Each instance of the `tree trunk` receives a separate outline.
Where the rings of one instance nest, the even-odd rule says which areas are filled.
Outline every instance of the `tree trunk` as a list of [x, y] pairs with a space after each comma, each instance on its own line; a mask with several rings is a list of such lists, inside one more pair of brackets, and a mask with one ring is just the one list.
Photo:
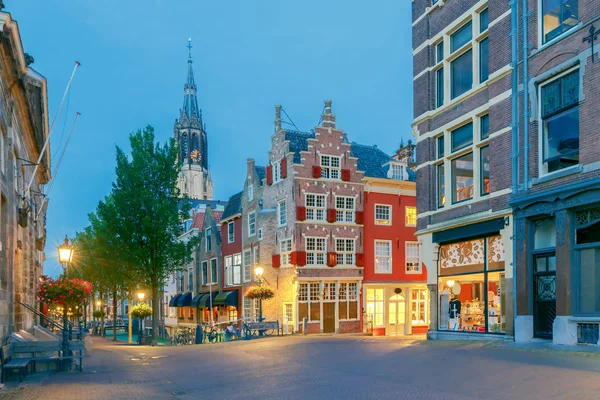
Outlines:
[[105, 309], [105, 305], [103, 301], [103, 294], [104, 293], [100, 292], [100, 303], [101, 319], [101, 323], [100, 327], [101, 331], [101, 336], [104, 337], [105, 337], [105, 328], [104, 330], [105, 322], [105, 314], [103, 310]]
[[158, 288], [158, 284], [154, 278], [152, 284], [152, 346], [156, 346], [157, 344], [158, 321], [159, 313], [159, 305]]
[[[131, 289], [128, 293], [128, 343], [133, 344], [132, 335], [132, 316], [133, 298]], [[141, 334], [141, 332], [138, 332], [138, 338]]]
[[117, 341], [117, 291], [113, 289], [113, 337], [112, 341]]

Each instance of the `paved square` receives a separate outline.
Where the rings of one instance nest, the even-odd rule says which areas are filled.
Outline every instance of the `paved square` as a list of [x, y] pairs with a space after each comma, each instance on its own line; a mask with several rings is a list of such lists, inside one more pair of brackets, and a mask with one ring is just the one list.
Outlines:
[[507, 348], [497, 344], [470, 342], [416, 342], [401, 340], [352, 336], [301, 336], [297, 337], [275, 337], [258, 340], [193, 346], [169, 347], [143, 347], [120, 345], [95, 337], [93, 354], [84, 360], [84, 372], [52, 373], [0, 397], [10, 399], [195, 399], [209, 398], [232, 399], [574, 399], [600, 399], [600, 356], [596, 354], [520, 350]]

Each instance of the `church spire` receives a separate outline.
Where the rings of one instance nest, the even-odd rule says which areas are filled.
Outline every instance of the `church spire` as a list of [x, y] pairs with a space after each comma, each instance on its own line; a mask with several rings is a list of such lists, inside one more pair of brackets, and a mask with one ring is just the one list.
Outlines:
[[188, 58], [188, 69], [186, 81], [184, 88], [184, 100], [182, 112], [184, 114], [191, 120], [196, 119], [201, 123], [201, 111], [199, 110], [197, 98], [197, 88], [194, 79], [192, 64], [193, 63], [192, 58], [191, 50], [192, 50], [191, 38], [189, 38], [187, 47], [189, 51]]

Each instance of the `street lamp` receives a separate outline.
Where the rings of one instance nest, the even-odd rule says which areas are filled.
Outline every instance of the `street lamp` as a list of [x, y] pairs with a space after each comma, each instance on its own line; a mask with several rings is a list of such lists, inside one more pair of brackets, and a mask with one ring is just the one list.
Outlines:
[[[63, 269], [63, 275], [66, 279], [66, 275], [68, 264], [71, 263], [73, 256], [73, 247], [69, 243], [68, 239], [65, 235], [64, 243], [58, 247], [58, 257]], [[62, 345], [63, 349], [63, 356], [67, 356], [69, 346], [68, 342], [67, 329], [67, 307], [63, 307], [63, 341]]]
[[[141, 339], [143, 336], [143, 321], [140, 317], [139, 324], [139, 330], [138, 339], [139, 344], [141, 344]], [[139, 303], [142, 303], [144, 299], [145, 295], [145, 293], [143, 292], [138, 292], [137, 297], [138, 295]]]
[[138, 293], [138, 298], [140, 302], [143, 302], [145, 295], [145, 293], [141, 292]]
[[[257, 282], [259, 286], [262, 286], [263, 279], [264, 269], [263, 267], [257, 266], [254, 270], [256, 277]], [[261, 322], [263, 321], [262, 310], [262, 298], [260, 298], [259, 301], [259, 317], [258, 321]]]

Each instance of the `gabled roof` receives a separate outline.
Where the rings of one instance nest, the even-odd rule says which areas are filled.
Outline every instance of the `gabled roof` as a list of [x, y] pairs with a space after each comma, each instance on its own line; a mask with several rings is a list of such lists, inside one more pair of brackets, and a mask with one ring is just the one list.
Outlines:
[[394, 161], [391, 156], [390, 156], [375, 146], [364, 145], [352, 142], [351, 145], [351, 152], [352, 156], [358, 158], [358, 170], [364, 171], [366, 177], [381, 178], [387, 178], [387, 174], [383, 165], [390, 161]]
[[294, 156], [293, 160], [295, 164], [301, 164], [301, 158], [300, 151], [308, 151], [308, 139], [315, 138], [315, 134], [311, 133], [289, 130], [285, 130], [285, 140], [288, 140], [290, 142], [289, 147], [290, 152], [294, 152]]
[[233, 216], [242, 212], [242, 197], [243, 191], [235, 194], [230, 197], [221, 217], [218, 221], [224, 220], [232, 217]]
[[200, 230], [202, 229], [204, 221], [205, 211], [203, 210], [195, 214], [194, 219], [192, 224], [191, 229], [195, 229], [196, 228]]

